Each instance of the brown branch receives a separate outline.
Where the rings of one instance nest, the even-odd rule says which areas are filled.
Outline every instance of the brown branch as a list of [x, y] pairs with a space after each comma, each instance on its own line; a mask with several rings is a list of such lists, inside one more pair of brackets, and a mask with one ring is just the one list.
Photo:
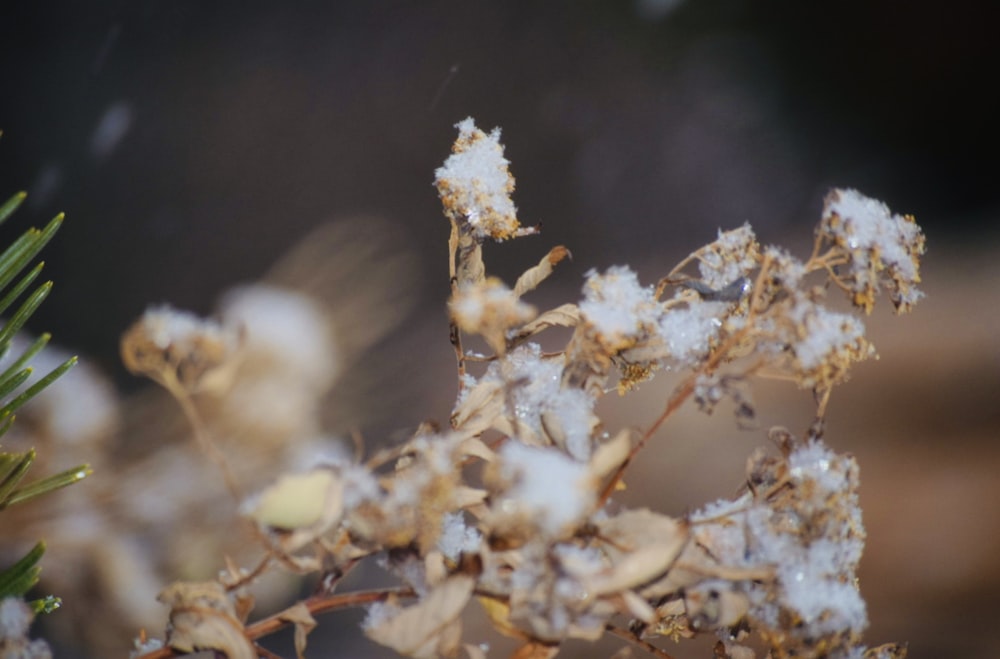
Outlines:
[[[310, 597], [303, 602], [312, 616], [335, 610], [362, 606], [383, 601], [393, 596], [406, 598], [415, 596], [415, 592], [409, 588], [395, 588]], [[245, 627], [245, 635], [252, 641], [273, 633], [292, 624], [281, 617], [285, 611], [282, 611]], [[160, 649], [140, 655], [135, 659], [164, 659], [186, 655], [167, 646]]]

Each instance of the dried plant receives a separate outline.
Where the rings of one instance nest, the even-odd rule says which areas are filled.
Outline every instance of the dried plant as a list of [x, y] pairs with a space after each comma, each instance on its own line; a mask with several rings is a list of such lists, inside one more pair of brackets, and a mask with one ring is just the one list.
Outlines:
[[[434, 180], [451, 227], [449, 249], [451, 338], [457, 359], [457, 398], [446, 428], [422, 427], [407, 441], [362, 460], [328, 460], [305, 472], [287, 474], [248, 498], [228, 466], [237, 459], [216, 446], [188, 400], [202, 390], [231, 387], [230, 369], [240, 366], [241, 335], [175, 312], [152, 311], [123, 337], [123, 354], [129, 367], [165, 385], [188, 409], [204, 452], [217, 462], [260, 546], [259, 562], [240, 566], [231, 561], [216, 581], [172, 584], [159, 597], [171, 610], [164, 641], [144, 639], [135, 655], [150, 659], [210, 648], [234, 659], [273, 655], [255, 641], [282, 626], [293, 625], [300, 658], [318, 613], [354, 606], [369, 607], [363, 627], [368, 638], [407, 657], [483, 656], [483, 648], [463, 641], [462, 612], [478, 600], [498, 632], [519, 639], [518, 659], [554, 657], [566, 640], [615, 636], [654, 656], [670, 657], [664, 646], [693, 636], [715, 635], [717, 657], [753, 657], [752, 643], [763, 644], [770, 657], [902, 657], [906, 647], [892, 644], [866, 650], [861, 637], [868, 620], [855, 573], [866, 536], [858, 503], [859, 469], [852, 456], [835, 452], [823, 439], [824, 418], [833, 387], [844, 381], [854, 363], [875, 355], [858, 315], [831, 310], [825, 300], [828, 289], [842, 289], [853, 306], [868, 313], [882, 290], [901, 314], [917, 302], [923, 235], [911, 217], [902, 217], [853, 190], [833, 190], [826, 198], [812, 253], [803, 261], [781, 248], [760, 245], [749, 224], [720, 234], [649, 286], [630, 269], [622, 266], [587, 273], [581, 301], [540, 312], [521, 298], [547, 279], [569, 251], [556, 246], [511, 286], [488, 274], [481, 246], [539, 232], [520, 226], [511, 197], [514, 185], [497, 131], [485, 134], [469, 118], [458, 124], [459, 138]], [[799, 437], [779, 428], [769, 433], [776, 450], [752, 453], [741, 496], [711, 503], [682, 518], [621, 506], [614, 499], [631, 465], [681, 405], [690, 400], [706, 410], [729, 398], [743, 416], [754, 414], [745, 389], [754, 377], [787, 379], [816, 393], [816, 419]], [[625, 394], [663, 369], [683, 375], [660, 413], [641, 433], [605, 425], [594, 407], [609, 390]], [[261, 575], [277, 571], [319, 575], [316, 594], [273, 616], [246, 624], [253, 602], [248, 590]], [[362, 561], [380, 560], [399, 580], [398, 588], [337, 593], [341, 578]], [[557, 325], [572, 330], [564, 349], [546, 353], [534, 339]], [[462, 345], [469, 335], [478, 335], [493, 354], [477, 356]]]

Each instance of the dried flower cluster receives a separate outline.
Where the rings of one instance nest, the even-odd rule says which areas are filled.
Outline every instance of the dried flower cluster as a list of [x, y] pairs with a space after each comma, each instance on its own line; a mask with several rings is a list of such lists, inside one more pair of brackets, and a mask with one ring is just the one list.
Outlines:
[[[497, 130], [485, 135], [469, 118], [457, 125], [460, 137], [435, 182], [450, 221], [451, 335], [458, 361], [459, 394], [446, 429], [422, 428], [408, 441], [359, 463], [338, 459], [283, 478], [241, 504], [264, 548], [261, 564], [246, 570], [230, 564], [217, 583], [174, 585], [161, 596], [173, 610], [166, 644], [175, 651], [215, 648], [237, 659], [258, 656], [251, 639], [281, 624], [294, 624], [300, 657], [316, 611], [369, 604], [364, 630], [372, 640], [411, 657], [484, 656], [482, 647], [463, 642], [461, 614], [475, 599], [483, 605], [497, 630], [522, 641], [516, 657], [554, 657], [566, 639], [597, 639], [610, 632], [657, 656], [670, 656], [654, 642], [716, 633], [716, 657], [754, 657], [748, 641], [763, 642], [771, 656], [898, 657], [906, 653], [899, 645], [865, 649], [861, 636], [868, 619], [855, 574], [865, 537], [857, 495], [859, 468], [852, 457], [835, 453], [821, 438], [826, 401], [854, 363], [874, 355], [858, 316], [831, 310], [824, 303], [824, 280], [842, 288], [856, 307], [868, 312], [880, 287], [886, 289], [898, 311], [907, 311], [920, 296], [918, 266], [924, 238], [916, 224], [849, 190], [836, 190], [827, 197], [813, 255], [803, 262], [780, 248], [760, 245], [749, 225], [720, 234], [716, 241], [694, 252], [654, 285], [645, 285], [624, 265], [587, 273], [580, 302], [540, 312], [520, 299], [548, 277], [568, 252], [556, 246], [511, 287], [486, 274], [481, 245], [535, 232], [520, 226], [510, 196], [513, 185]], [[750, 376], [787, 378], [818, 393], [817, 419], [801, 441], [785, 430], [771, 431], [778, 453], [756, 452], [749, 461], [744, 494], [711, 504], [683, 519], [647, 509], [626, 509], [612, 500], [631, 462], [677, 408], [689, 398], [708, 408], [729, 397], [744, 415], [754, 414], [744, 390]], [[594, 411], [597, 400], [610, 388], [625, 393], [663, 368], [686, 374], [659, 416], [642, 435], [606, 426]], [[247, 585], [274, 566], [321, 575], [319, 593], [277, 616], [244, 628]], [[372, 593], [334, 593], [339, 578], [359, 562], [374, 557], [399, 578], [400, 588]], [[532, 338], [554, 326], [573, 328], [565, 350], [547, 354]], [[462, 347], [463, 335], [480, 335], [493, 355], [472, 355]], [[188, 362], [154, 341], [173, 368]]]

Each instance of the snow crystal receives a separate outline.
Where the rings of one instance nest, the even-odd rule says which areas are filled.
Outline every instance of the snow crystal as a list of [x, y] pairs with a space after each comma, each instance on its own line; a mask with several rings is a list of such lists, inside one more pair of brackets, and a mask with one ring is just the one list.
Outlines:
[[819, 367], [833, 354], [850, 351], [864, 344], [865, 325], [855, 316], [831, 311], [821, 306], [812, 304], [800, 304], [795, 310], [806, 330], [805, 338], [794, 345], [795, 354], [804, 369], [809, 370]]
[[735, 500], [725, 499], [719, 499], [704, 506], [699, 510], [690, 516], [690, 520], [694, 523], [704, 522], [718, 518], [726, 517], [746, 511], [752, 500], [752, 495], [748, 492]]
[[7, 597], [0, 601], [0, 639], [16, 639], [24, 637], [34, 617], [31, 610], [25, 602], [19, 598], [13, 597]]
[[594, 547], [581, 547], [574, 544], [560, 543], [553, 546], [552, 551], [553, 555], [559, 559], [562, 568], [567, 572], [575, 577], [595, 575], [608, 567], [603, 553]]
[[822, 229], [834, 242], [851, 251], [850, 270], [854, 280], [855, 303], [870, 311], [880, 274], [897, 310], [907, 310], [924, 295], [915, 287], [919, 280], [919, 255], [924, 252], [924, 235], [912, 218], [892, 214], [884, 203], [868, 198], [853, 189], [831, 191], [825, 200]]
[[482, 535], [477, 529], [467, 526], [464, 517], [461, 513], [446, 513], [443, 519], [442, 530], [437, 545], [442, 554], [451, 561], [457, 561], [462, 553], [473, 553], [479, 550], [482, 542]]
[[758, 250], [755, 233], [749, 224], [745, 223], [741, 228], [728, 231], [719, 230], [717, 240], [700, 256], [698, 264], [700, 275], [704, 283], [713, 288], [723, 288], [742, 277], [747, 276], [757, 265]]
[[133, 640], [134, 649], [130, 651], [129, 659], [132, 659], [160, 650], [164, 647], [164, 643], [162, 639], [151, 637], [144, 640], [137, 638]]
[[586, 515], [593, 502], [594, 493], [588, 486], [590, 480], [587, 465], [576, 461], [556, 449], [531, 447], [512, 439], [504, 444], [500, 450], [503, 475], [514, 484], [505, 492], [500, 508], [513, 513], [527, 513], [546, 534], [558, 535], [568, 527], [577, 523]]
[[786, 249], [775, 246], [767, 246], [764, 251], [764, 258], [770, 260], [771, 264], [769, 274], [772, 278], [777, 280], [781, 285], [789, 289], [797, 289], [806, 272], [805, 265], [797, 258], [790, 254]]
[[585, 276], [587, 280], [584, 289], [584, 299], [579, 306], [581, 315], [599, 331], [608, 342], [616, 343], [633, 338], [642, 332], [644, 325], [654, 325], [660, 314], [660, 307], [655, 303], [653, 287], [640, 285], [636, 273], [626, 266], [612, 266], [603, 276], [595, 270], [588, 271]]
[[344, 499], [343, 503], [345, 510], [352, 510], [364, 502], [378, 499], [381, 494], [381, 489], [375, 476], [361, 465], [344, 466], [340, 474], [344, 484]]
[[659, 333], [665, 342], [670, 358], [684, 364], [692, 364], [708, 352], [711, 342], [718, 334], [722, 326], [722, 320], [729, 308], [729, 304], [724, 302], [698, 302], [686, 307], [670, 309], [662, 317], [659, 324]]
[[401, 613], [402, 609], [398, 604], [390, 601], [384, 602], [375, 602], [368, 607], [366, 616], [361, 624], [363, 630], [374, 629], [388, 622]]
[[916, 275], [915, 266], [904, 246], [911, 244], [920, 230], [918, 225], [898, 215], [893, 215], [883, 202], [869, 198], [854, 189], [839, 189], [833, 191], [827, 199], [824, 211], [825, 218], [835, 213], [844, 222], [843, 230], [849, 249], [876, 249], [881, 260], [898, 268], [903, 275], [910, 279]]
[[594, 398], [582, 390], [562, 388], [561, 383], [563, 365], [561, 360], [543, 358], [541, 347], [534, 343], [528, 343], [514, 350], [503, 359], [490, 365], [484, 379], [495, 378], [506, 385], [515, 384], [510, 393], [514, 412], [520, 424], [519, 431], [540, 438], [547, 435], [546, 429], [558, 432], [565, 443], [565, 450], [577, 460], [586, 461], [590, 456]]
[[821, 488], [823, 496], [843, 490], [848, 482], [848, 473], [844, 470], [842, 462], [826, 445], [818, 441], [810, 441], [795, 449], [789, 456], [788, 460], [790, 477], [800, 482], [807, 480], [814, 482]]
[[222, 329], [217, 323], [203, 320], [193, 313], [175, 309], [167, 305], [147, 309], [142, 318], [143, 325], [149, 339], [158, 349], [165, 350], [173, 343], [189, 341], [192, 337], [203, 333], [223, 335]]
[[515, 183], [508, 169], [509, 162], [503, 155], [503, 147], [500, 141], [500, 128], [495, 128], [487, 135], [476, 127], [473, 119], [470, 117], [455, 125], [460, 131], [452, 153], [435, 173], [435, 181], [447, 212], [454, 212], [470, 224], [482, 239], [488, 236], [498, 239], [510, 237], [517, 228], [516, 209], [510, 197]]
[[784, 592], [784, 604], [795, 610], [812, 633], [816, 635], [838, 633], [847, 629], [862, 631], [868, 622], [865, 603], [854, 584], [839, 581], [837, 573], [823, 570], [821, 560], [817, 561], [811, 547], [806, 561], [800, 564], [787, 563], [779, 567], [779, 576]]

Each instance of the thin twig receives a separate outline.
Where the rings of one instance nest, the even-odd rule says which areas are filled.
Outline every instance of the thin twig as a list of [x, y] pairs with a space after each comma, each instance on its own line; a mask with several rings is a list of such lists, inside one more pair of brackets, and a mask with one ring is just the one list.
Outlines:
[[213, 461], [221, 472], [226, 486], [230, 493], [237, 502], [242, 501], [243, 497], [241, 489], [234, 475], [230, 469], [224, 455], [214, 443], [208, 434], [204, 423], [189, 393], [181, 384], [172, 371], [167, 371], [161, 381], [163, 385], [181, 406], [182, 410], [192, 427], [196, 442], [209, 459]]

